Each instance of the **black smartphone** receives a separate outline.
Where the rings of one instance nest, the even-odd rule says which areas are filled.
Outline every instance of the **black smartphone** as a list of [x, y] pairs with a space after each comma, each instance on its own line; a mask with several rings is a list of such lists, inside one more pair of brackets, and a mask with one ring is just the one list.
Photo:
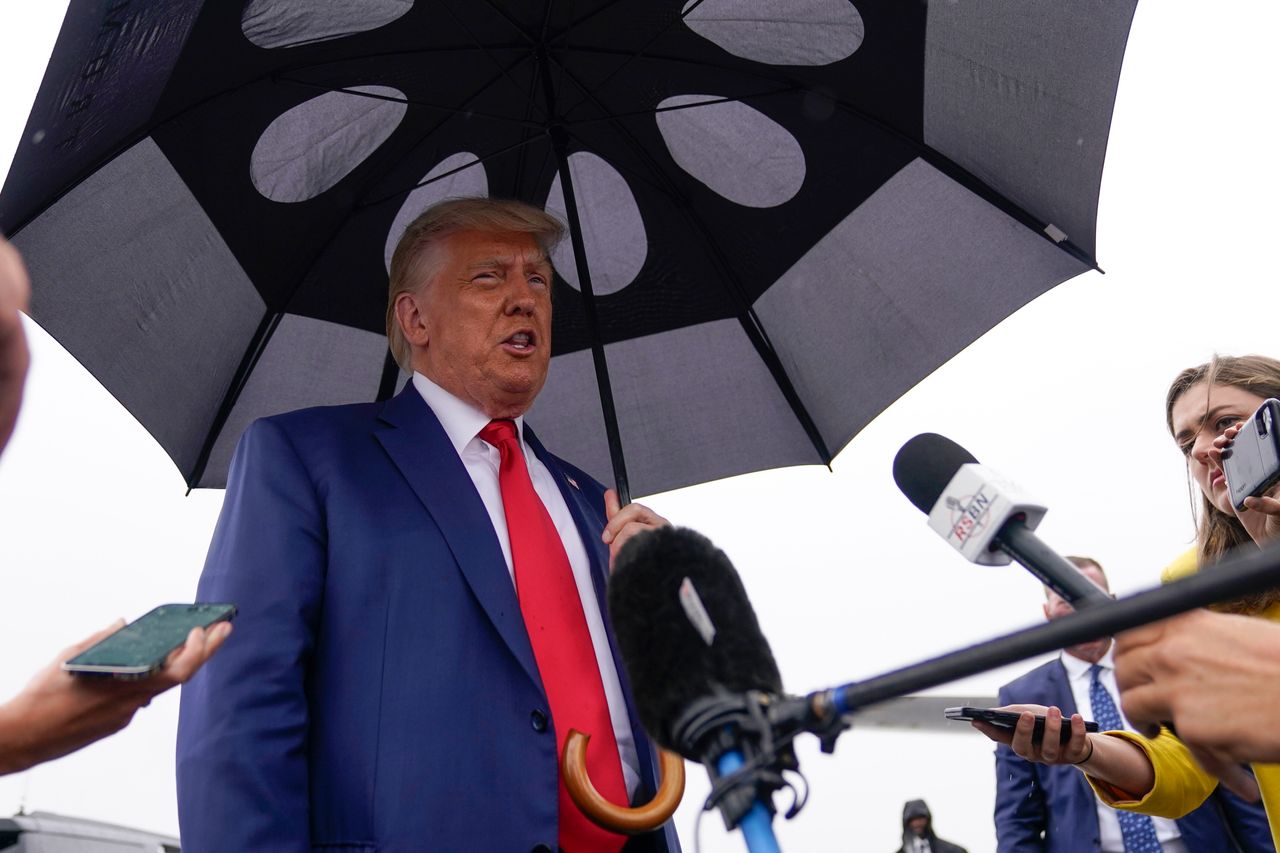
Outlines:
[[1248, 421], [1244, 423], [1227, 451], [1223, 455], [1223, 466], [1233, 507], [1242, 510], [1245, 498], [1261, 496], [1280, 480], [1280, 400], [1273, 398], [1264, 401]]
[[193, 604], [168, 604], [159, 606], [133, 622], [124, 626], [88, 649], [62, 664], [63, 669], [74, 674], [105, 675], [124, 678], [142, 678], [157, 672], [171, 652], [183, 644], [194, 627], [206, 627], [233, 617], [237, 607], [224, 603], [197, 603]]
[[[1020, 713], [965, 706], [944, 709], [944, 713], [947, 719], [963, 721], [982, 721], [1011, 731], [1015, 728], [1020, 717]], [[1044, 715], [1036, 715], [1032, 738], [1033, 742], [1038, 743], [1043, 739], [1045, 722]], [[1060, 741], [1065, 744], [1070, 738], [1070, 718], [1064, 715], [1062, 728], [1060, 732]], [[1086, 732], [1096, 732], [1100, 729], [1095, 721], [1085, 721]]]

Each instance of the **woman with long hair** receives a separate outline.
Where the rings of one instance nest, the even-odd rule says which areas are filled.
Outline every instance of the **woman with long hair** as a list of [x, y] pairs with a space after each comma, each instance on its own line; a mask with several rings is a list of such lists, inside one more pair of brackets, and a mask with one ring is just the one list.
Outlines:
[[[1280, 534], [1280, 502], [1273, 497], [1249, 498], [1243, 511], [1233, 509], [1222, 470], [1222, 448], [1265, 399], [1280, 397], [1280, 361], [1263, 356], [1253, 355], [1237, 357], [1220, 356], [1205, 364], [1186, 369], [1175, 378], [1166, 395], [1166, 424], [1187, 461], [1189, 475], [1199, 488], [1196, 547], [1193, 560], [1186, 554], [1165, 571], [1164, 580], [1171, 580], [1217, 561], [1231, 550], [1242, 545], [1262, 543]], [[1258, 616], [1280, 600], [1280, 588], [1214, 609]]]

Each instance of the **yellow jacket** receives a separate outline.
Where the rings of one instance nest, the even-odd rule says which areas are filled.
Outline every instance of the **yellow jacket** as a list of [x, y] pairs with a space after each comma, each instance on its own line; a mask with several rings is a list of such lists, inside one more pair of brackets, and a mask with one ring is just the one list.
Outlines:
[[[1186, 746], [1165, 728], [1155, 739], [1147, 739], [1133, 733], [1114, 731], [1106, 734], [1127, 740], [1143, 750], [1154, 768], [1155, 780], [1152, 790], [1139, 800], [1123, 799], [1124, 793], [1102, 781], [1086, 775], [1087, 780], [1101, 799], [1117, 809], [1176, 819], [1199, 807], [1218, 785], [1218, 780], [1201, 769]], [[1253, 764], [1252, 768], [1255, 773], [1275, 845], [1280, 849], [1280, 764]], [[1162, 583], [1175, 580], [1197, 570], [1194, 550], [1182, 555], [1162, 572]], [[1273, 605], [1261, 617], [1280, 623], [1280, 605]]]

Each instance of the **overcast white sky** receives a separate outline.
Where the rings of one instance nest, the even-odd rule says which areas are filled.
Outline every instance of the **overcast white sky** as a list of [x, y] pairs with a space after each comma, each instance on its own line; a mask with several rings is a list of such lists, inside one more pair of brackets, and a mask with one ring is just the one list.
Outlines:
[[[1276, 354], [1276, 200], [1280, 192], [1275, 86], [1280, 77], [1280, 6], [1272, 0], [1240, 0], [1211, 7], [1191, 0], [1162, 0], [1138, 6], [1116, 107], [1098, 222], [1098, 257], [1107, 275], [1087, 274], [1060, 286], [996, 328], [902, 398], [853, 441], [833, 466], [756, 474], [654, 497], [646, 501], [673, 520], [700, 529], [727, 550], [741, 572], [790, 689], [802, 691], [871, 675], [1038, 621], [1040, 587], [1020, 569], [973, 567], [936, 538], [891, 482], [892, 456], [906, 439], [926, 429], [949, 436], [1041, 498], [1051, 509], [1039, 532], [1058, 551], [1096, 555], [1121, 593], [1147, 587], [1191, 539], [1190, 502], [1179, 456], [1163, 429], [1163, 393], [1173, 374], [1215, 352]], [[157, 603], [191, 599], [222, 493], [185, 493], [180, 474], [148, 434], [55, 343], [29, 323], [33, 357], [26, 407], [0, 470], [0, 698], [9, 696], [64, 646], [120, 615], [133, 619]], [[930, 802], [938, 832], [975, 852], [994, 849], [992, 749], [977, 733], [932, 734], [854, 730], [829, 757], [807, 744], [800, 755], [812, 789], [809, 807], [794, 821], [776, 826], [782, 846], [793, 851], [892, 850], [899, 844], [901, 804], [919, 796]], [[171, 763], [178, 697], [153, 702], [126, 732], [73, 756], [0, 781], [0, 815], [42, 809], [177, 833]], [[0, 11], [0, 165], [10, 161], [53, 43], [66, 2], [3, 0]], [[706, 776], [691, 766], [689, 794], [677, 820], [688, 847]], [[744, 847], [712, 816], [703, 822], [703, 850], [736, 852]], [[1025, 665], [951, 686], [946, 692], [992, 692]]]

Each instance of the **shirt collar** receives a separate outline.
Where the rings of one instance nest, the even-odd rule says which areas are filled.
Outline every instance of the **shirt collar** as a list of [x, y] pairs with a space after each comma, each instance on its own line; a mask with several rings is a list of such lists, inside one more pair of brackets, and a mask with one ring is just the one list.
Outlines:
[[[411, 378], [415, 388], [439, 420], [456, 452], [461, 456], [464, 449], [492, 419], [476, 407], [447, 391], [416, 370]], [[514, 419], [518, 433], [523, 445], [523, 415]]]
[[[1089, 677], [1093, 664], [1064, 652], [1059, 656], [1070, 680], [1074, 680]], [[1113, 640], [1104, 656], [1096, 663], [1105, 670], [1114, 669], [1114, 649], [1115, 645]]]

